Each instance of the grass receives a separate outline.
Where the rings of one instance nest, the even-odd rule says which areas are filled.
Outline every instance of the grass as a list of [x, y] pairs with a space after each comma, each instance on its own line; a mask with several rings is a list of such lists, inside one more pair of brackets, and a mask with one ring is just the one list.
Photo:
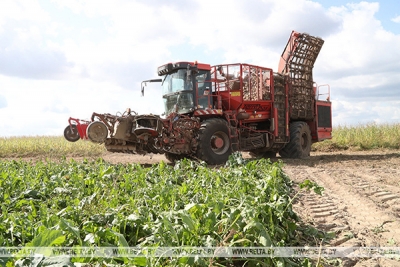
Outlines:
[[87, 141], [80, 140], [74, 143], [69, 142], [62, 136], [42, 136], [30, 137], [24, 136], [22, 137], [12, 137], [0, 138], [0, 158], [17, 158], [36, 157], [57, 158], [65, 156], [97, 157], [103, 155], [106, 150], [104, 146]]
[[[19, 158], [36, 157], [57, 158], [65, 156], [68, 157], [101, 157], [106, 151], [103, 145], [99, 145], [88, 141], [84, 141], [80, 140], [74, 143], [68, 142], [61, 136], [38, 136], [34, 137], [14, 137], [0, 138], [0, 158]], [[400, 149], [400, 124], [377, 124], [371, 123], [371, 124], [352, 126], [340, 126], [334, 127], [331, 140], [327, 140], [313, 144], [312, 151], [329, 151], [352, 150], [392, 149]]]
[[361, 150], [384, 149], [400, 149], [400, 124], [379, 124], [371, 123], [371, 124], [352, 126], [338, 126], [334, 128], [332, 134], [333, 138], [313, 145], [313, 151], [348, 150], [346, 149]]

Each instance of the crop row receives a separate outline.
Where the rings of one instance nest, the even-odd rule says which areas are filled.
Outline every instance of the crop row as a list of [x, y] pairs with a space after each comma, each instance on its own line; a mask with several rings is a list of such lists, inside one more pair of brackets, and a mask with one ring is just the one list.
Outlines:
[[[296, 214], [292, 211], [290, 198], [291, 182], [282, 170], [280, 162], [272, 163], [265, 159], [245, 162], [239, 155], [233, 155], [225, 166], [214, 170], [203, 164], [187, 160], [178, 161], [174, 166], [162, 163], [146, 168], [138, 164], [110, 164], [100, 159], [93, 161], [85, 160], [81, 162], [64, 160], [57, 162], [45, 161], [33, 162], [9, 160], [0, 161], [0, 221], [0, 247], [15, 246], [61, 246], [76, 247], [83, 246], [132, 247], [137, 246], [156, 247], [200, 246], [205, 247], [228, 246], [287, 246], [296, 244]], [[142, 258], [96, 259], [73, 259], [71, 261], [88, 262], [104, 261], [110, 263], [147, 266], [185, 264], [204, 266], [210, 265], [210, 260], [205, 258], [167, 259]], [[249, 266], [275, 266], [285, 262], [290, 265], [291, 259], [272, 258], [261, 261], [256, 259], [247, 259]], [[243, 265], [244, 259], [211, 259], [217, 264], [229, 264], [236, 261]]]

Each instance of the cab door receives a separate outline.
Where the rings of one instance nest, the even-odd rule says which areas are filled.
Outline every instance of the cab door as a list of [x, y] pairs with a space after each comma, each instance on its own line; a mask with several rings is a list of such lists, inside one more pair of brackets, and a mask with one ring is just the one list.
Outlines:
[[210, 71], [200, 70], [197, 74], [195, 78], [196, 90], [196, 109], [202, 109], [213, 108], [212, 103], [212, 97], [211, 95], [212, 91], [211, 84]]

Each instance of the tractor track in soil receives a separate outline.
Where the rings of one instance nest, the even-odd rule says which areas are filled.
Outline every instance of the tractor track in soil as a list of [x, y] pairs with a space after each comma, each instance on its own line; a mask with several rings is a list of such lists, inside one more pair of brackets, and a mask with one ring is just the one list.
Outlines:
[[[400, 247], [400, 151], [394, 150], [383, 151], [377, 150], [367, 151], [312, 152], [310, 157], [306, 159], [284, 159], [279, 157], [274, 160], [283, 159], [285, 172], [294, 182], [295, 190], [299, 193], [293, 207], [303, 223], [311, 226], [322, 232], [328, 232], [335, 233], [335, 237], [324, 241], [323, 246], [365, 247]], [[349, 259], [343, 258], [338, 260], [341, 264], [336, 266], [367, 266], [376, 267], [381, 266], [388, 267], [400, 266], [400, 260], [396, 260], [384, 258], [359, 258]], [[155, 155], [151, 158], [147, 156], [138, 156], [115, 154], [108, 154], [103, 159], [113, 162], [135, 162], [143, 164], [153, 164], [166, 159], [161, 155]], [[307, 179], [313, 181], [324, 188], [323, 196], [318, 195], [313, 192], [299, 191], [298, 184]], [[311, 246], [319, 245], [322, 240], [316, 240]], [[250, 156], [246, 153], [242, 153], [246, 159]]]
[[[312, 192], [300, 192], [299, 197], [294, 206], [294, 210], [300, 217], [304, 223], [311, 225], [320, 231], [336, 233], [334, 238], [325, 242], [324, 246], [365, 247], [398, 247], [400, 243], [400, 175], [400, 152], [371, 151], [369, 152], [352, 152], [314, 155], [308, 160], [284, 160], [285, 164], [284, 170], [289, 177], [297, 184], [309, 179], [324, 187], [324, 194], [320, 196]], [[341, 259], [343, 266], [400, 266], [400, 261], [380, 258], [373, 259]]]

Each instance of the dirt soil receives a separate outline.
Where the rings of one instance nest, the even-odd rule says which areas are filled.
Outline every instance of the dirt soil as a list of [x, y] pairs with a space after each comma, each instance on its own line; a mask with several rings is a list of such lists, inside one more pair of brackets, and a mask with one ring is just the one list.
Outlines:
[[[361, 246], [374, 247], [400, 247], [400, 151], [364, 151], [357, 152], [313, 153], [309, 159], [303, 160], [284, 160], [285, 164], [284, 170], [295, 183], [300, 183], [307, 178], [317, 183], [325, 189], [322, 196], [309, 192], [300, 193], [300, 198], [295, 205], [295, 210], [301, 217], [303, 221], [322, 231], [334, 232], [336, 237], [326, 243], [331, 246], [338, 246], [357, 247]], [[400, 260], [378, 259], [342, 259], [342, 266], [400, 266]]]
[[[304, 223], [312, 226], [322, 232], [328, 232], [335, 233], [335, 237], [327, 240], [314, 240], [324, 246], [334, 246], [357, 247], [361, 246], [374, 247], [400, 247], [400, 151], [373, 151], [312, 152], [309, 159], [283, 159], [285, 172], [297, 185], [307, 179], [312, 180], [325, 189], [322, 196], [318, 195], [313, 192], [301, 191], [298, 199], [294, 205], [294, 209]], [[157, 163], [162, 160], [168, 162], [163, 155], [139, 156], [124, 154], [110, 153], [103, 158], [107, 161], [117, 163], [125, 163], [134, 162], [147, 165]], [[332, 261], [330, 266], [392, 266], [400, 266], [400, 260], [377, 258], [361, 259], [342, 259], [336, 259], [336, 264]], [[245, 158], [251, 157], [247, 154], [242, 153]], [[274, 160], [282, 159], [278, 157]]]

